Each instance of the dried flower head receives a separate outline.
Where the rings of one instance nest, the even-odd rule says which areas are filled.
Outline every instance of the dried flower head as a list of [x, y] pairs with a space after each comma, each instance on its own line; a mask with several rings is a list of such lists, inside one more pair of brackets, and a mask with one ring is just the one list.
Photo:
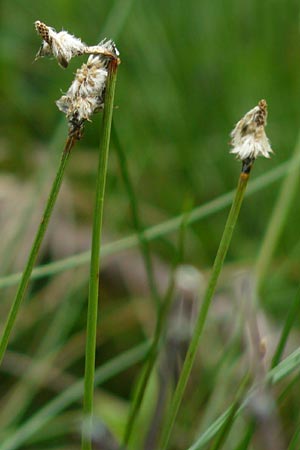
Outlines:
[[271, 153], [273, 153], [266, 135], [265, 130], [267, 115], [267, 104], [265, 100], [261, 100], [256, 107], [250, 110], [237, 124], [231, 134], [231, 144], [233, 148], [230, 153], [236, 154], [238, 159], [242, 161], [249, 159], [254, 161], [259, 155], [269, 158]]
[[[74, 79], [67, 93], [60, 98], [56, 103], [59, 109], [66, 114], [69, 124], [69, 135], [76, 133], [80, 135], [83, 125], [86, 120], [90, 120], [91, 116], [102, 108], [104, 104], [104, 97], [108, 72], [108, 68], [109, 58], [113, 55], [118, 60], [117, 54], [119, 54], [113, 41], [109, 40], [104, 40], [95, 48], [99, 50], [99, 54], [89, 56], [87, 63], [83, 64], [77, 71]], [[109, 57], [104, 56], [107, 54]]]
[[61, 31], [57, 33], [55, 29], [46, 25], [40, 21], [35, 21], [35, 27], [38, 33], [41, 37], [43, 39], [41, 47], [39, 51], [36, 56], [36, 58], [53, 55], [57, 60], [61, 67], [66, 68], [68, 64], [72, 57], [85, 53], [85, 49], [88, 47], [79, 39], [65, 31]]
[[45, 56], [53, 55], [62, 67], [67, 67], [69, 62], [72, 57], [86, 54], [90, 55], [86, 64], [83, 64], [81, 68], [77, 70], [74, 81], [66, 94], [61, 97], [56, 103], [59, 109], [66, 114], [69, 122], [69, 135], [80, 138], [84, 122], [90, 119], [92, 115], [103, 107], [109, 62], [113, 59], [117, 65], [121, 62], [118, 57], [119, 53], [113, 41], [109, 40], [102, 40], [99, 45], [93, 46], [88, 46], [79, 39], [64, 31], [59, 32], [40, 21], [36, 21], [35, 26], [37, 31], [43, 40], [42, 45], [36, 57], [37, 58]]
[[54, 56], [57, 60], [61, 67], [66, 68], [72, 57], [86, 54], [90, 54], [106, 56], [112, 58], [116, 58], [119, 54], [114, 44], [111, 44], [111, 52], [106, 44], [105, 46], [105, 40], [96, 46], [88, 46], [78, 38], [70, 34], [66, 31], [61, 31], [57, 33], [55, 29], [46, 25], [46, 24], [40, 21], [35, 21], [35, 27], [38, 33], [43, 39], [41, 47], [36, 56], [36, 58], [47, 56]]

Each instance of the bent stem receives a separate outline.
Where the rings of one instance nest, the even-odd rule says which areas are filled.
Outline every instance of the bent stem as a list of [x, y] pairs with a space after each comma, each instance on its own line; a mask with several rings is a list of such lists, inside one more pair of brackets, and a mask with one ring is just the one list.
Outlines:
[[169, 409], [169, 413], [166, 419], [163, 429], [160, 450], [166, 450], [171, 433], [184, 393], [186, 385], [192, 369], [199, 343], [207, 317], [209, 309], [223, 265], [231, 240], [232, 236], [237, 220], [246, 189], [251, 169], [251, 165], [248, 161], [244, 161], [236, 192], [222, 236], [206, 291], [199, 313], [192, 338], [187, 353], [179, 380]]
[[15, 322], [22, 301], [24, 297], [37, 256], [43, 239], [59, 192], [62, 182], [64, 173], [70, 152], [76, 141], [76, 137], [69, 137], [65, 145], [61, 158], [57, 173], [52, 186], [46, 205], [42, 219], [36, 234], [25, 268], [19, 284], [18, 290], [10, 310], [4, 329], [0, 344], [0, 365], [3, 358], [8, 344], [9, 338]]
[[89, 294], [87, 320], [86, 351], [85, 362], [84, 395], [83, 407], [84, 419], [84, 424], [82, 436], [82, 450], [90, 450], [92, 443], [92, 423], [95, 367], [96, 339], [98, 308], [99, 276], [100, 264], [100, 253], [102, 226], [103, 210], [106, 179], [112, 116], [113, 111], [114, 95], [118, 62], [117, 60], [111, 60], [109, 64], [103, 119], [102, 139], [101, 139], [99, 152], [100, 152], [98, 169], [93, 226], [91, 252]]

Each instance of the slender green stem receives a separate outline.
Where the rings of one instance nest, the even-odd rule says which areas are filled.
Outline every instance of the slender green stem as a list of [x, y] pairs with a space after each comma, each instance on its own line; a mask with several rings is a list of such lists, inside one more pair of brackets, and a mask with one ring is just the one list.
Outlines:
[[8, 318], [6, 322], [0, 344], [0, 363], [2, 362], [8, 343], [10, 335], [14, 325], [21, 303], [24, 297], [31, 274], [44, 236], [52, 213], [63, 178], [64, 173], [71, 149], [75, 143], [75, 139], [73, 137], [69, 137], [66, 143], [60, 162], [57, 173], [52, 186], [47, 202], [42, 219], [36, 234], [27, 262], [14, 300], [10, 310]]
[[193, 365], [200, 340], [206, 320], [209, 308], [215, 291], [217, 282], [231, 241], [232, 236], [237, 220], [250, 174], [242, 172], [240, 175], [235, 197], [233, 201], [220, 243], [204, 298], [200, 309], [192, 339], [190, 344], [182, 370], [172, 401], [169, 409], [169, 413], [163, 429], [162, 438], [162, 442], [159, 448], [165, 450], [167, 447], [171, 433], [185, 389]]
[[93, 226], [91, 252], [90, 277], [87, 322], [86, 350], [83, 409], [86, 426], [83, 431], [82, 440], [82, 450], [91, 450], [93, 403], [96, 344], [96, 337], [98, 310], [99, 278], [100, 262], [100, 253], [104, 199], [109, 149], [115, 87], [118, 62], [113, 59], [109, 64], [109, 70], [106, 91], [103, 121], [102, 133], [99, 152], [100, 152], [98, 169]]

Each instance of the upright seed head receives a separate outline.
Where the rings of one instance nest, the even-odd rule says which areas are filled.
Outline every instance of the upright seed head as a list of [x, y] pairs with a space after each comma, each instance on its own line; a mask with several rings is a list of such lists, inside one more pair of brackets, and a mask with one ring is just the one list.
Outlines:
[[250, 110], [236, 125], [234, 129], [231, 133], [231, 145], [233, 146], [231, 153], [236, 154], [237, 158], [242, 161], [249, 160], [254, 161], [258, 156], [262, 156], [269, 158], [271, 153], [273, 153], [266, 135], [265, 130], [267, 115], [267, 104], [265, 100], [261, 100], [256, 107]]

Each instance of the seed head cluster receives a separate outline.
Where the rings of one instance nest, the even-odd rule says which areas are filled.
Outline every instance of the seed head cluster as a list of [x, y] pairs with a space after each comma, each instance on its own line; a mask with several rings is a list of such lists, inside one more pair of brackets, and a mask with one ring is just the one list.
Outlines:
[[268, 139], [265, 133], [265, 129], [267, 116], [267, 104], [265, 100], [261, 100], [256, 107], [247, 112], [243, 118], [237, 123], [234, 129], [231, 133], [231, 145], [233, 146], [231, 153], [236, 154], [237, 158], [243, 161], [250, 159], [255, 160], [258, 156], [262, 156], [269, 158], [271, 153], [273, 153]]
[[54, 56], [61, 67], [66, 68], [72, 57], [86, 54], [90, 55], [87, 61], [77, 71], [74, 79], [69, 89], [56, 103], [60, 111], [66, 114], [69, 125], [69, 135], [80, 137], [83, 127], [85, 121], [90, 120], [92, 115], [100, 110], [104, 105], [104, 100], [108, 71], [109, 61], [114, 60], [119, 64], [119, 53], [113, 41], [105, 39], [95, 46], [88, 46], [79, 39], [65, 31], [58, 32], [53, 28], [48, 26], [40, 21], [36, 21], [35, 26], [38, 33], [42, 39], [42, 44], [40, 49], [35, 58], [46, 56]]
[[[108, 73], [107, 66], [107, 58], [100, 55], [90, 55], [86, 64], [83, 64], [77, 71], [74, 79], [68, 91], [56, 103], [59, 109], [64, 113], [68, 119], [71, 134], [81, 127], [86, 120], [90, 120], [92, 115], [100, 110], [104, 105], [104, 97], [107, 77]], [[115, 47], [113, 41], [102, 41], [99, 46], [106, 49], [110, 52], [114, 51]]]

